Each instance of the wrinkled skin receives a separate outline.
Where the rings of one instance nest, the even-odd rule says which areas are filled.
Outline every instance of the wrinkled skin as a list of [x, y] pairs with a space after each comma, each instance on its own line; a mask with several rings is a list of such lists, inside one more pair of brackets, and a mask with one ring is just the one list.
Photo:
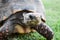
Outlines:
[[[0, 40], [7, 40], [7, 37], [13, 33], [14, 33], [15, 28], [16, 24], [18, 24], [25, 28], [25, 27], [29, 27], [36, 30], [38, 33], [45, 37], [47, 40], [52, 40], [53, 37], [53, 31], [51, 30], [51, 28], [49, 28], [49, 26], [47, 26], [44, 22], [46, 21], [45, 18], [44, 18], [45, 16], [44, 16], [44, 8], [43, 8], [43, 4], [42, 3], [40, 3], [41, 1], [39, 2], [39, 0], [37, 1], [37, 0], [34, 0], [32, 1], [32, 0], [0, 0], [0, 23], [3, 23], [1, 24], [1, 28], [0, 28]], [[39, 14], [41, 17], [40, 18], [41, 20], [39, 20], [36, 18], [36, 15], [34, 15], [35, 13], [39, 13]], [[28, 18], [25, 16], [25, 13], [29, 14], [27, 16], [28, 16]], [[34, 23], [30, 23], [30, 20], [32, 22], [32, 19]], [[36, 21], [38, 22], [37, 24], [33, 24], [36, 23]], [[27, 10], [27, 11], [23, 11], [23, 10]], [[32, 13], [33, 15], [30, 14], [29, 13]], [[31, 15], [32, 17], [29, 17]], [[26, 18], [23, 17], [25, 16]], [[27, 19], [29, 19], [28, 21]], [[40, 21], [42, 21], [41, 23]], [[23, 16], [24, 13], [24, 16]], [[34, 21], [34, 20], [36, 20]], [[31, 4], [32, 3], [32, 4]], [[18, 12], [19, 11], [19, 12]], [[22, 11], [22, 12], [21, 12]], [[31, 12], [32, 11], [32, 12]], [[17, 13], [16, 12], [17, 12]], [[16, 14], [15, 13], [16, 13]], [[34, 14], [33, 14], [34, 13]], [[37, 15], [38, 16], [38, 15]], [[4, 17], [5, 16], [5, 17]], [[30, 18], [30, 19], [29, 18]], [[28, 23], [27, 23], [28, 22]], [[27, 25], [28, 24], [28, 25]]]

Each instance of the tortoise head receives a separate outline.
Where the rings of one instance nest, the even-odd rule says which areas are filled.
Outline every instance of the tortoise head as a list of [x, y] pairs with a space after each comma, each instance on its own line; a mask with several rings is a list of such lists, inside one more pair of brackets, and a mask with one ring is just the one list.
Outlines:
[[[19, 19], [23, 18], [22, 19], [24, 20], [21, 20], [21, 22], [28, 26], [33, 26], [31, 25], [35, 26], [38, 25], [41, 21], [41, 15], [39, 13], [29, 12], [28, 13], [23, 11], [24, 12], [19, 15], [23, 17], [20, 17]], [[18, 17], [19, 17], [19, 16], [18, 15]]]
[[39, 24], [41, 22], [40, 18], [41, 20], [39, 13], [29, 13], [25, 14], [24, 12], [23, 17], [24, 15], [24, 21], [23, 22], [27, 25], [31, 26], [35, 26]]
[[22, 23], [27, 26], [37, 26], [41, 21], [41, 17], [39, 13], [35, 13], [32, 11], [27, 10], [23, 10], [19, 12], [14, 13], [18, 16], [17, 17], [20, 21], [20, 23]]

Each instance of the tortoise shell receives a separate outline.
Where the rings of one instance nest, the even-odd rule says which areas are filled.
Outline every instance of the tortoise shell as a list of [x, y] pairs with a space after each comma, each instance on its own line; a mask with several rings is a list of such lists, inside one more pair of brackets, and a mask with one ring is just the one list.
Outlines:
[[41, 17], [42, 21], [46, 21], [45, 17], [45, 13], [44, 10], [45, 12], [44, 7], [41, 0], [0, 0], [0, 22], [6, 19], [11, 15], [12, 15], [12, 14], [25, 9], [31, 11], [36, 12], [41, 14], [42, 18]]
[[[15, 14], [15, 13], [20, 11], [25, 10], [31, 11], [35, 13], [40, 13], [41, 17], [41, 19], [44, 23], [46, 21], [45, 17], [45, 13], [44, 10], [45, 12], [44, 7], [41, 0], [0, 0], [0, 23], [0, 27], [1, 25], [2, 24], [4, 23], [1, 23], [2, 22], [7, 19], [10, 15]], [[22, 34], [23, 32], [24, 34], [24, 29], [23, 31], [24, 28], [21, 27], [20, 29], [22, 29]], [[32, 30], [28, 28], [26, 28], [26, 32], [28, 30], [31, 30], [27, 32], [29, 32]], [[20, 28], [17, 26], [17, 30], [19, 31], [18, 29]], [[20, 32], [20, 33], [21, 33], [21, 32]]]
[[[49, 27], [49, 26], [46, 25], [46, 26], [44, 22], [47, 20], [45, 19], [45, 12], [44, 12], [45, 10], [44, 10], [44, 7], [41, 0], [0, 0], [0, 23], [7, 19], [10, 15], [15, 14], [16, 12], [22, 11], [22, 10], [28, 10], [28, 11], [32, 11], [33, 13], [40, 13], [41, 16], [41, 19], [43, 23], [34, 28], [34, 29], [32, 29], [30, 27], [23, 28], [22, 26], [18, 25], [15, 26], [16, 29], [18, 30], [14, 30], [20, 33], [28, 33], [32, 31], [35, 29], [37, 32], [47, 38], [47, 40], [51, 40], [53, 36], [53, 33]], [[10, 25], [9, 23], [9, 21], [7, 23], [5, 23], [5, 25], [2, 23], [4, 25], [0, 28], [0, 32], [2, 30], [2, 33], [5, 31], [6, 31], [6, 34], [7, 34], [7, 32], [9, 32], [10, 31], [11, 32], [12, 30], [11, 30], [11, 27], [12, 29], [15, 29], [12, 27], [13, 25], [9, 26], [9, 29], [8, 29], [8, 23]], [[26, 29], [24, 30], [24, 29]], [[11, 23], [11, 22], [10, 22]], [[1, 24], [0, 24], [1, 25]], [[7, 27], [7, 28], [6, 28]], [[7, 29], [8, 29], [8, 30]], [[11, 30], [11, 31], [10, 31]], [[0, 33], [1, 34], [1, 33]], [[0, 36], [1, 36], [1, 35]], [[1, 37], [0, 38], [1, 38]]]

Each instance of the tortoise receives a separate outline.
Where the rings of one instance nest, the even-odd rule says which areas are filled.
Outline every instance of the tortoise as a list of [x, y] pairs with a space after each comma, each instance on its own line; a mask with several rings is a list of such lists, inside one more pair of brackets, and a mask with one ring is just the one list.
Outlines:
[[[41, 0], [0, 0], [0, 40], [2, 40], [6, 37], [7, 37], [13, 33], [20, 33], [24, 34], [25, 33], [29, 33], [33, 31], [34, 33], [35, 30], [40, 34], [46, 38], [48, 40], [52, 40], [53, 36], [53, 32], [51, 28], [46, 24], [45, 11], [43, 4]], [[5, 39], [7, 40], [7, 38]]]

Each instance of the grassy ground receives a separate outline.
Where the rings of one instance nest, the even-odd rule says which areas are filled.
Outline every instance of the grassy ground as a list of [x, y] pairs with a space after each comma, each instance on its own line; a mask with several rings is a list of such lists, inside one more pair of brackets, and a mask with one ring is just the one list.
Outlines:
[[43, 0], [44, 6], [45, 4], [46, 12], [47, 23], [50, 27], [51, 25], [52, 30], [53, 28], [54, 34], [54, 39], [52, 40], [60, 40], [60, 0]]
[[[54, 32], [54, 36], [53, 40], [60, 40], [60, 0], [42, 0], [45, 6], [46, 10], [46, 16], [47, 22], [46, 23], [52, 28]], [[21, 36], [17, 38], [16, 36], [14, 39], [15, 40], [45, 40], [45, 38], [40, 35], [36, 32], [37, 33], [32, 33], [24, 35], [19, 35]]]

